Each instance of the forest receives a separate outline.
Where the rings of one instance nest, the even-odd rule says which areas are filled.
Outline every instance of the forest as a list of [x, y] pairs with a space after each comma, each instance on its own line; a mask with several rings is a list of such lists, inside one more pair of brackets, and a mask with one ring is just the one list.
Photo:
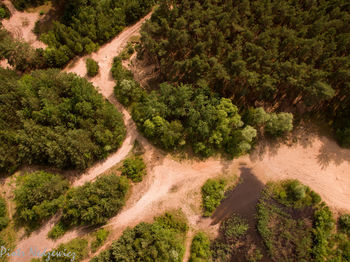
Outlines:
[[64, 169], [77, 169], [84, 170], [96, 161], [104, 158], [119, 147], [124, 139], [126, 131], [121, 114], [96, 91], [93, 85], [86, 80], [72, 74], [61, 73], [57, 70], [52, 69], [41, 71], [35, 71], [20, 77], [12, 71], [0, 69], [1, 94], [0, 99], [0, 173], [7, 173], [13, 172], [20, 166], [26, 164], [36, 164], [47, 165]]
[[110, 0], [106, 1], [92, 0], [88, 1], [74, 0], [72, 1], [64, 1], [62, 15], [59, 21], [54, 21], [49, 31], [41, 34], [40, 39], [49, 46], [45, 51], [48, 66], [53, 67], [62, 67], [71, 59], [77, 55], [81, 55], [88, 54], [94, 51], [98, 50], [99, 46], [107, 42], [123, 30], [125, 26], [132, 24], [151, 11], [154, 1], [152, 0]]
[[244, 111], [251, 107], [263, 107], [269, 112], [278, 112], [285, 111], [300, 114], [311, 113], [312, 116], [319, 117], [331, 126], [340, 144], [346, 146], [350, 146], [350, 99], [348, 94], [350, 87], [350, 4], [343, 0], [321, 1], [276, 0], [272, 1], [248, 0], [230, 1], [214, 0], [203, 1], [181, 0], [163, 0], [148, 22], [144, 24], [141, 34], [142, 49], [158, 67], [163, 80], [176, 84], [188, 84], [198, 88], [207, 87], [232, 101], [239, 109]]

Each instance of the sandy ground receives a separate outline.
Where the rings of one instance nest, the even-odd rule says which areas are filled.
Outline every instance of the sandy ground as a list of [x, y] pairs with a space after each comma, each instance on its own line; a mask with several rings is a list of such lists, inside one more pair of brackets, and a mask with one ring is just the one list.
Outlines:
[[[113, 98], [113, 90], [114, 82], [110, 74], [112, 59], [123, 49], [131, 35], [136, 35], [144, 19], [125, 30], [111, 42], [100, 48], [98, 52], [90, 56], [100, 64], [100, 74], [89, 80], [95, 85], [99, 87], [99, 91], [124, 114], [124, 118], [127, 129], [127, 137], [120, 149], [105, 161], [96, 165], [74, 182], [75, 186], [94, 179], [100, 174], [116, 164], [124, 158], [131, 149], [136, 137], [147, 150], [144, 156], [147, 164], [148, 174], [144, 181], [134, 186], [131, 195], [122, 211], [106, 225], [112, 229], [110, 240], [99, 250], [106, 248], [111, 242], [119, 237], [125, 228], [134, 226], [142, 221], [152, 221], [153, 217], [162, 214], [167, 210], [181, 208], [186, 215], [191, 229], [185, 246], [189, 247], [191, 238], [196, 230], [205, 229], [214, 237], [217, 231], [218, 224], [213, 226], [211, 218], [201, 218], [199, 210], [200, 188], [208, 178], [229, 172], [240, 174], [239, 165], [243, 163], [261, 182], [265, 183], [270, 180], [276, 180], [290, 178], [298, 179], [320, 194], [325, 201], [335, 210], [350, 211], [350, 150], [339, 148], [333, 140], [301, 130], [297, 135], [299, 139], [297, 143], [291, 146], [285, 145], [261, 145], [249, 156], [245, 156], [233, 161], [229, 161], [211, 158], [201, 162], [186, 160], [179, 162], [155, 148], [139, 135], [129, 113]], [[70, 240], [85, 233], [83, 229], [79, 228], [67, 233], [64, 237], [55, 242], [46, 238], [48, 232], [52, 227], [57, 218], [57, 216], [28, 238], [23, 238], [16, 246], [27, 253], [30, 247], [39, 246], [51, 249], [62, 243]], [[65, 70], [86, 77], [85, 57], [68, 66]], [[188, 250], [185, 255], [188, 259]], [[30, 261], [24, 260], [22, 257], [20, 261]]]
[[18, 39], [22, 39], [30, 44], [35, 48], [46, 48], [45, 44], [37, 39], [36, 35], [31, 31], [34, 29], [35, 23], [39, 18], [39, 12], [21, 12], [15, 9], [12, 4], [10, 0], [3, 0], [4, 4], [8, 7], [12, 15], [10, 19], [3, 19], [2, 23], [5, 29], [11, 33], [14, 37]]

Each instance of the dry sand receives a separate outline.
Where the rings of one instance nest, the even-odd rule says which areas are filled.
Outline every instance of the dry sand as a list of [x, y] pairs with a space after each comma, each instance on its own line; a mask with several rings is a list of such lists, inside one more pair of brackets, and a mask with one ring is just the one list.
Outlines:
[[39, 41], [33, 31], [35, 23], [39, 18], [39, 12], [21, 12], [15, 9], [12, 4], [10, 0], [3, 0], [4, 4], [8, 7], [12, 15], [10, 19], [5, 19], [1, 21], [5, 29], [11, 33], [14, 37], [18, 39], [22, 39], [30, 44], [33, 48], [44, 48], [47, 46], [43, 42]]

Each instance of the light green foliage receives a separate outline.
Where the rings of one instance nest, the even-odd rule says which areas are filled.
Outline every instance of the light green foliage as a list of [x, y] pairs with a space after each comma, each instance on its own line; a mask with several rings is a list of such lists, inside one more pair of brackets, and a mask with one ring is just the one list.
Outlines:
[[48, 232], [48, 237], [52, 239], [57, 239], [64, 235], [68, 229], [68, 226], [67, 226], [60, 221]]
[[95, 235], [95, 239], [91, 244], [91, 250], [93, 253], [96, 252], [99, 247], [101, 247], [106, 240], [110, 232], [107, 230], [103, 228], [102, 228], [98, 230], [93, 234]]
[[[228, 261], [232, 261], [232, 258], [236, 253], [245, 254], [256, 252], [254, 249], [250, 250], [251, 247], [245, 247], [247, 236], [246, 238], [247, 232], [249, 227], [246, 220], [237, 215], [238, 214], [233, 213], [221, 223], [219, 230], [220, 230], [220, 236], [213, 242], [211, 246], [213, 261], [223, 262]], [[241, 247], [250, 249], [248, 250], [240, 250]]]
[[291, 206], [296, 208], [300, 208], [310, 206], [315, 206], [321, 202], [321, 198], [318, 194], [313, 191], [308, 187], [302, 184], [297, 180], [286, 180], [278, 184], [276, 183], [270, 186], [274, 192], [274, 197], [281, 203], [287, 206]]
[[130, 157], [132, 158], [128, 158], [123, 161], [123, 165], [121, 169], [122, 173], [122, 175], [125, 175], [126, 176], [134, 182], [141, 182], [146, 172], [146, 166], [144, 162], [143, 161], [142, 157]]
[[8, 223], [9, 223], [9, 219], [7, 213], [7, 211], [6, 202], [4, 198], [0, 197], [0, 231], [7, 227]]
[[224, 221], [220, 229], [220, 231], [224, 237], [227, 243], [228, 242], [232, 242], [236, 240], [245, 235], [249, 227], [246, 221], [235, 214], [232, 214], [229, 218]]
[[278, 113], [280, 114], [271, 113], [266, 125], [265, 130], [269, 135], [274, 136], [280, 136], [286, 133], [291, 131], [293, 128], [293, 115], [289, 113]]
[[265, 111], [262, 107], [257, 107], [259, 108], [249, 108], [247, 112], [245, 117], [246, 123], [255, 127], [259, 127], [263, 126], [269, 121], [270, 117], [271, 116], [267, 113]]
[[188, 228], [185, 221], [181, 218], [172, 214], [165, 214], [165, 216], [157, 218], [153, 224], [141, 223], [132, 229], [129, 228], [125, 230], [120, 238], [112, 244], [110, 248], [91, 260], [93, 262], [133, 261], [152, 261], [175, 262], [181, 262], [184, 254], [184, 238]]
[[96, 91], [93, 85], [86, 80], [73, 74], [62, 73], [57, 70], [36, 71], [29, 75], [24, 75], [18, 82], [15, 76], [4, 70], [0, 70], [1, 94], [0, 99], [1, 103], [0, 126], [0, 172], [14, 171], [20, 164], [37, 164], [48, 165], [64, 169], [85, 169], [96, 161], [104, 158], [120, 146], [125, 136], [125, 128], [121, 114]]
[[226, 184], [226, 181], [221, 179], [208, 179], [204, 185], [203, 185], [201, 190], [202, 194], [202, 199], [203, 215], [206, 216], [211, 216], [212, 214], [219, 205], [220, 203], [224, 197], [225, 188]]
[[[80, 238], [76, 238], [67, 243], [59, 245], [60, 246], [56, 249], [52, 250], [48, 253], [51, 255], [46, 255], [43, 257], [43, 261], [63, 262], [80, 261], [81, 261], [88, 256], [89, 252], [88, 247], [88, 241]], [[56, 255], [61, 253], [61, 256]], [[52, 251], [56, 251], [53, 254]], [[64, 254], [68, 254], [65, 257]]]
[[198, 232], [194, 237], [192, 241], [191, 248], [191, 252], [189, 262], [206, 262], [210, 261], [211, 257], [210, 245], [210, 241], [208, 237], [205, 233], [201, 232]]
[[86, 59], [86, 61], [87, 74], [89, 77], [93, 77], [97, 75], [99, 71], [99, 67], [98, 63], [94, 60], [90, 58]]
[[83, 186], [72, 188], [68, 191], [66, 197], [63, 209], [62, 222], [66, 225], [99, 225], [104, 223], [111, 217], [117, 214], [120, 209], [122, 208], [125, 203], [125, 197], [129, 187], [129, 183], [128, 178], [116, 176], [115, 174], [111, 174], [100, 177], [93, 183], [89, 182], [85, 183]]
[[62, 206], [64, 199], [64, 195], [68, 189], [69, 183], [59, 175], [52, 174], [42, 171], [39, 171], [27, 174], [23, 177], [18, 178], [17, 187], [15, 191], [16, 212], [19, 220], [27, 225], [31, 227], [39, 226], [43, 220], [47, 219], [54, 215]]
[[117, 100], [123, 104], [123, 105], [128, 107], [129, 106], [134, 102], [139, 102], [141, 99], [145, 94], [145, 92], [139, 85], [135, 80], [131, 80], [126, 79], [119, 81], [115, 89], [115, 93]]
[[245, 126], [238, 112], [238, 108], [228, 99], [218, 97], [207, 88], [195, 89], [189, 85], [183, 85], [175, 86], [163, 83], [158, 91], [154, 91], [147, 95], [144, 95], [141, 100], [133, 105], [132, 110], [133, 119], [148, 138], [152, 139], [161, 146], [166, 149], [173, 149], [180, 148], [187, 144], [191, 145], [195, 153], [205, 156], [209, 156], [220, 150], [225, 151], [231, 155], [237, 156], [245, 153], [249, 151], [252, 142], [256, 135], [255, 129], [249, 126]]

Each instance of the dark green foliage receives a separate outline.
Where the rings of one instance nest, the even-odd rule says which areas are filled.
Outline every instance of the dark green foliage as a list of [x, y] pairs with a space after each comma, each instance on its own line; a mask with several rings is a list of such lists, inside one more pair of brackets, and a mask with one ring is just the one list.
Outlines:
[[99, 71], [99, 67], [98, 63], [94, 60], [90, 58], [89, 57], [86, 61], [87, 74], [89, 77], [93, 77], [97, 75]]
[[220, 231], [222, 235], [227, 243], [233, 242], [241, 237], [245, 235], [249, 227], [246, 221], [238, 216], [234, 214], [232, 214], [229, 218], [224, 221], [223, 222], [220, 228]]
[[205, 233], [201, 232], [198, 232], [194, 237], [192, 241], [191, 248], [191, 252], [189, 262], [206, 262], [210, 261], [211, 255], [210, 245], [210, 241], [208, 237]]
[[17, 183], [17, 187], [15, 191], [16, 210], [18, 219], [30, 227], [34, 227], [40, 225], [42, 221], [51, 217], [61, 208], [64, 200], [64, 195], [68, 189], [69, 183], [59, 175], [52, 174], [42, 171], [38, 171], [33, 173], [29, 173], [24, 176], [19, 178]]
[[[111, 71], [113, 77], [116, 81], [118, 85], [122, 80], [133, 80], [133, 78], [132, 73], [124, 68], [122, 64], [122, 60], [121, 57], [117, 56], [118, 57], [114, 57], [112, 66]], [[117, 98], [121, 98], [123, 97], [121, 95], [118, 97], [118, 94], [117, 97]], [[118, 86], [115, 88], [119, 88], [119, 86]], [[136, 86], [136, 83], [132, 83], [135, 84]], [[121, 94], [125, 94], [123, 93], [122, 93]], [[116, 91], [117, 93], [117, 90]]]
[[42, 5], [49, 0], [11, 0], [11, 1], [15, 7], [17, 9], [21, 11], [22, 11], [27, 8], [32, 7], [34, 7]]
[[88, 81], [73, 74], [61, 73], [57, 70], [36, 71], [29, 75], [24, 75], [18, 82], [16, 74], [6, 70], [0, 69], [1, 94], [0, 99], [0, 172], [11, 172], [22, 164], [40, 164], [49, 165], [60, 168], [86, 169], [97, 160], [105, 158], [109, 153], [115, 151], [121, 144], [125, 136], [125, 129], [122, 116], [112, 105], [105, 101], [102, 97]]
[[15, 68], [16, 70], [24, 72], [29, 71], [35, 69], [45, 68], [47, 66], [47, 62], [44, 53], [44, 49], [36, 49], [32, 48], [29, 44], [20, 40], [15, 39], [4, 29], [0, 28], [0, 59], [7, 59], [9, 64]]
[[123, 165], [121, 169], [122, 173], [122, 175], [125, 175], [126, 176], [134, 182], [141, 182], [146, 172], [146, 166], [142, 158], [143, 157], [131, 157], [133, 158], [128, 158], [123, 161]]
[[350, 236], [350, 214], [343, 214], [343, 215], [339, 217], [339, 225], [341, 230], [346, 233]]
[[[350, 47], [350, 10], [348, 1], [340, 0], [301, 1], [289, 0], [273, 0], [269, 1], [253, 0], [213, 0], [203, 1], [181, 0], [163, 0], [148, 22], [143, 27], [141, 40], [143, 48], [158, 65], [163, 79], [169, 82], [189, 84], [199, 87], [205, 84], [225, 97], [232, 98], [235, 104], [243, 108], [260, 104], [275, 110], [285, 110], [294, 111], [298, 108], [303, 108], [301, 112], [310, 111], [321, 117], [325, 117], [335, 130], [338, 138], [343, 145], [350, 146], [349, 132], [350, 128], [350, 61], [349, 57]], [[285, 117], [281, 119], [275, 119], [270, 129], [271, 134], [289, 129], [289, 120]], [[279, 126], [276, 130], [273, 125]]]
[[204, 185], [203, 185], [201, 190], [202, 194], [202, 199], [203, 215], [206, 216], [211, 216], [212, 214], [219, 205], [224, 197], [225, 188], [226, 184], [226, 181], [221, 179], [208, 179]]
[[220, 98], [206, 88], [196, 89], [188, 85], [183, 85], [175, 86], [163, 83], [158, 91], [154, 91], [147, 95], [141, 96], [141, 101], [133, 104], [132, 111], [133, 118], [146, 137], [152, 139], [166, 150], [180, 148], [187, 144], [191, 145], [196, 154], [204, 156], [209, 156], [220, 150], [234, 156], [238, 156], [247, 152], [250, 150], [252, 142], [256, 136], [256, 130], [250, 126], [244, 126], [236, 106], [232, 104], [230, 100], [224, 98]]
[[175, 216], [167, 213], [165, 216], [157, 219], [153, 224], [141, 223], [132, 229], [129, 228], [125, 230], [120, 238], [112, 244], [110, 248], [91, 260], [93, 262], [141, 261], [181, 262], [184, 252], [184, 239], [187, 229], [186, 223]]
[[47, 254], [43, 257], [43, 261], [64, 262], [77, 261], [81, 261], [88, 256], [89, 252], [88, 247], [88, 241], [84, 239], [78, 238], [76, 238], [67, 243], [59, 245], [57, 249], [47, 252]]
[[97, 50], [99, 46], [107, 42], [120, 32], [125, 26], [135, 22], [150, 11], [154, 1], [152, 0], [112, 0], [108, 1], [92, 0], [88, 1], [74, 0], [64, 2], [62, 20], [53, 22], [52, 29], [47, 33], [41, 35], [41, 39], [50, 46], [45, 52], [52, 67], [60, 67], [64, 65], [72, 58], [76, 55], [88, 54]]
[[67, 194], [63, 209], [62, 222], [66, 225], [100, 225], [105, 223], [111, 217], [117, 214], [120, 209], [122, 208], [125, 203], [125, 197], [129, 187], [129, 181], [124, 177], [120, 177], [112, 174], [97, 178], [97, 179], [94, 183], [88, 182], [82, 186], [70, 189]]
[[9, 223], [9, 219], [7, 215], [7, 207], [6, 202], [4, 198], [0, 197], [0, 231], [7, 227], [8, 223]]
[[4, 3], [0, 3], [0, 20], [3, 19], [5, 19], [10, 18], [11, 14], [11, 13], [7, 7]]
[[91, 250], [93, 253], [96, 252], [99, 247], [101, 247], [106, 240], [110, 232], [103, 228], [102, 228], [98, 230], [94, 233], [95, 235], [95, 239], [91, 244]]

